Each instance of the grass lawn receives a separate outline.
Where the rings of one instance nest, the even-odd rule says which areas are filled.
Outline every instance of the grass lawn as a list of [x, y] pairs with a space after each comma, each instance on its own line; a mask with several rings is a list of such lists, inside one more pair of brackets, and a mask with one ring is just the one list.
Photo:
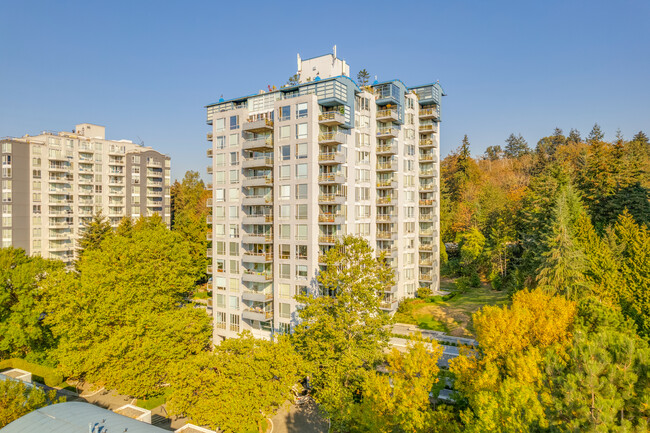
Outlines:
[[157, 407], [165, 403], [167, 399], [171, 393], [171, 389], [167, 389], [164, 393], [158, 396], [147, 399], [137, 399], [136, 406], [149, 410], [152, 410]]
[[[441, 331], [457, 337], [474, 337], [471, 315], [486, 305], [504, 305], [509, 302], [506, 293], [492, 290], [486, 283], [480, 287], [469, 289], [463, 294], [459, 294], [447, 300], [440, 296], [432, 297], [427, 300], [416, 299], [408, 300], [403, 312], [397, 311], [394, 317], [395, 323], [408, 323], [416, 325], [423, 329]], [[444, 280], [441, 284], [442, 290], [453, 292], [453, 282]]]

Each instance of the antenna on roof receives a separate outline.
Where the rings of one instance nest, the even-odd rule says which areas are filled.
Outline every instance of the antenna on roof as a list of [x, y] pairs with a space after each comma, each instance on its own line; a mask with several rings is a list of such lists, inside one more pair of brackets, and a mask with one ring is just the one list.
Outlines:
[[138, 136], [136, 136], [139, 141], [140, 146], [143, 146], [144, 148], [144, 141]]

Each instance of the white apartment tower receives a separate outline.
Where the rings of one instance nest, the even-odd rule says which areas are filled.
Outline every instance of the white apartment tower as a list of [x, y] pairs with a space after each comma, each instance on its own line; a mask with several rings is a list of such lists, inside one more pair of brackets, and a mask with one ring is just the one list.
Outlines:
[[158, 213], [169, 226], [170, 220], [170, 158], [148, 147], [144, 147], [127, 140], [106, 140], [104, 127], [86, 123], [77, 125], [73, 132], [44, 132], [39, 135], [0, 139], [0, 148], [2, 159], [2, 219], [0, 228], [2, 235], [2, 247], [12, 246], [23, 249], [29, 254], [71, 262], [75, 259], [78, 239], [83, 232], [84, 224], [92, 218], [93, 214], [101, 210], [114, 227], [126, 216], [136, 218]]
[[349, 66], [333, 54], [297, 61], [300, 84], [207, 105], [207, 124], [211, 125], [208, 174], [212, 177], [210, 249], [215, 343], [247, 329], [260, 338], [269, 338], [274, 332], [289, 333], [296, 320], [296, 293], [319, 290], [315, 279], [325, 253], [342, 235], [353, 234], [365, 237], [378, 253], [384, 251], [396, 273], [396, 284], [385, 292], [382, 307], [388, 311], [394, 311], [400, 298], [414, 297], [419, 287], [439, 288], [439, 126], [442, 89], [438, 83], [408, 87], [398, 80], [379, 82], [360, 88], [349, 77]]

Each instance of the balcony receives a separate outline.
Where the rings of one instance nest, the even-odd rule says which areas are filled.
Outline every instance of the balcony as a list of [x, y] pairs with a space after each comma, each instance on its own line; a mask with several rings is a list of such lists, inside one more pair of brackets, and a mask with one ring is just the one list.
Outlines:
[[213, 253], [212, 248], [207, 248], [206, 255], [206, 257], [211, 258], [213, 257]]
[[380, 240], [396, 240], [397, 238], [397, 232], [395, 231], [378, 231], [376, 237]]
[[380, 309], [387, 311], [394, 311], [397, 307], [398, 303], [397, 300], [389, 300], [387, 301], [382, 301], [380, 304]]
[[346, 200], [345, 196], [341, 194], [329, 193], [331, 194], [320, 194], [318, 198], [318, 202], [320, 203], [333, 204], [344, 204]]
[[378, 162], [376, 166], [378, 172], [379, 171], [397, 171], [397, 162], [392, 161], [390, 162]]
[[206, 137], [208, 142], [209, 141], [212, 142], [213, 140], [213, 134], [212, 132], [208, 132]]
[[422, 119], [438, 119], [439, 117], [438, 111], [437, 108], [425, 108], [419, 110], [419, 118]]
[[389, 122], [398, 121], [398, 111], [395, 109], [385, 109], [381, 110], [377, 110], [376, 117], [378, 121], [385, 122]]
[[325, 174], [320, 174], [318, 178], [318, 183], [321, 184], [341, 184], [345, 183], [346, 180], [343, 174], [333, 173], [323, 173]]
[[206, 186], [206, 190], [211, 191], [213, 188], [213, 184], [211, 183], [207, 183]]
[[419, 281], [426, 281], [430, 282], [433, 281], [433, 273], [420, 273], [419, 276]]
[[273, 197], [271, 193], [267, 194], [253, 195], [244, 196], [242, 199], [242, 205], [248, 205], [252, 206], [257, 205], [265, 205], [273, 203]]
[[422, 162], [436, 162], [437, 160], [436, 156], [432, 154], [420, 154], [419, 157], [419, 161]]
[[423, 149], [432, 148], [436, 147], [435, 146], [433, 139], [420, 139], [419, 142], [419, 147]]
[[208, 158], [212, 158], [213, 156], [213, 150], [212, 148], [208, 148], [206, 153]]
[[242, 186], [246, 187], [272, 185], [273, 183], [273, 177], [270, 175], [263, 176], [258, 176], [244, 177], [242, 180]]
[[206, 222], [209, 226], [210, 225], [213, 223], [213, 216], [211, 215], [206, 215]]
[[396, 145], [378, 145], [376, 148], [376, 153], [379, 155], [394, 155], [398, 153]]
[[243, 281], [254, 282], [262, 282], [260, 283], [268, 282], [273, 280], [273, 276], [272, 272], [258, 272], [247, 269], [245, 269], [242, 277]]
[[243, 150], [249, 150], [253, 151], [254, 150], [265, 151], [269, 150], [269, 151], [273, 149], [273, 138], [270, 136], [262, 136], [260, 137], [253, 137], [249, 139], [244, 140], [242, 147]]
[[324, 165], [342, 164], [346, 161], [342, 152], [320, 152], [318, 158], [319, 164]]
[[273, 168], [273, 157], [269, 157], [259, 156], [254, 158], [245, 158], [242, 162], [242, 168]]
[[377, 221], [380, 222], [393, 222], [397, 217], [397, 215], [391, 214], [378, 214], [376, 218]]
[[242, 318], [249, 320], [255, 320], [263, 322], [270, 321], [273, 319], [273, 311], [266, 311], [254, 309], [245, 309], [242, 313]]
[[208, 166], [207, 169], [207, 174], [209, 174], [209, 175], [213, 173], [213, 168], [212, 166]]
[[435, 252], [438, 250], [436, 249], [434, 244], [420, 244], [419, 247], [419, 251], [428, 252]]
[[338, 111], [331, 111], [329, 112], [325, 112], [319, 115], [319, 124], [330, 126], [343, 125], [345, 122], [345, 118], [344, 114], [343, 114]]
[[435, 216], [432, 214], [420, 214], [419, 217], [419, 221], [422, 222], [435, 222]]
[[206, 201], [206, 206], [209, 208], [213, 207], [213, 200], [212, 198], [208, 198]]
[[381, 128], [377, 130], [377, 135], [376, 133], [377, 138], [394, 138], [398, 137], [399, 131], [400, 130], [394, 127], [389, 127], [387, 128]]
[[320, 213], [319, 216], [319, 223], [328, 224], [335, 224], [340, 225], [345, 223], [345, 219], [342, 214], [338, 213]]
[[432, 228], [424, 230], [420, 230], [418, 234], [419, 234], [420, 237], [432, 237], [436, 235], [437, 233], [437, 231]]
[[247, 224], [266, 224], [273, 223], [273, 214], [249, 214], [251, 215], [244, 214], [242, 223]]
[[425, 184], [420, 184], [419, 191], [422, 192], [433, 192], [437, 189], [435, 184], [433, 183], [429, 183]]
[[318, 138], [319, 144], [342, 144], [346, 143], [346, 135], [340, 132], [326, 132], [319, 134]]
[[269, 293], [261, 291], [244, 290], [242, 293], [242, 299], [247, 301], [260, 302], [268, 302], [273, 300], [273, 293]]
[[377, 197], [376, 202], [377, 205], [393, 205], [396, 200], [396, 197], [390, 196], [385, 196], [381, 197]]
[[269, 233], [270, 234], [248, 234], [244, 233], [243, 238], [243, 243], [256, 244], [268, 244], [273, 243], [273, 235]]
[[436, 125], [432, 123], [429, 123], [425, 124], [420, 124], [419, 128], [419, 132], [424, 133], [432, 133], [437, 132], [437, 125]]
[[431, 169], [426, 169], [424, 170], [420, 170], [419, 172], [419, 176], [422, 178], [435, 177], [437, 174], [435, 170]]
[[421, 199], [419, 200], [419, 204], [421, 207], [425, 207], [434, 206], [435, 202], [435, 200], [431, 199]]
[[433, 260], [432, 258], [428, 258], [426, 259], [420, 259], [419, 264], [419, 266], [426, 267], [432, 267], [433, 265]]
[[243, 261], [251, 263], [267, 263], [273, 261], [273, 254], [269, 252], [269, 253], [260, 252], [260, 253], [248, 251], [245, 251], [243, 257]]
[[333, 235], [320, 235], [319, 238], [319, 244], [334, 244], [338, 241], [340, 240], [339, 236]]
[[393, 189], [397, 188], [397, 183], [395, 180], [391, 179], [386, 179], [388, 180], [378, 180], [376, 184], [378, 189]]
[[272, 120], [266, 119], [261, 119], [257, 120], [250, 120], [242, 125], [242, 130], [250, 132], [260, 132], [273, 131], [274, 123]]

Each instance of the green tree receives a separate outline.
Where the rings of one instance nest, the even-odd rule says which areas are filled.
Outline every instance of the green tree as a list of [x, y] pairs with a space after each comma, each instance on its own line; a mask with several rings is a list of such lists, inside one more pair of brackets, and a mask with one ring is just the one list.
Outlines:
[[475, 227], [466, 232], [461, 234], [456, 238], [459, 245], [460, 255], [461, 274], [465, 276], [477, 276], [483, 269], [485, 262], [485, 250], [486, 240], [484, 235]]
[[509, 224], [502, 218], [498, 218], [495, 224], [492, 226], [488, 240], [488, 250], [487, 254], [489, 255], [492, 267], [491, 278], [493, 285], [500, 286], [500, 284], [494, 284], [495, 279], [499, 283], [503, 281], [507, 276], [509, 262], [512, 255], [510, 250], [515, 238], [515, 231], [513, 226]]
[[635, 141], [647, 146], [650, 142], [647, 136], [643, 131], [640, 131], [632, 137], [632, 141]]
[[361, 87], [365, 86], [369, 83], [370, 76], [369, 72], [364, 68], [364, 69], [360, 70], [357, 75], [357, 84]]
[[205, 312], [187, 305], [185, 300], [193, 289], [194, 276], [190, 273], [191, 257], [186, 244], [178, 234], [167, 229], [158, 215], [150, 218], [141, 218], [134, 227], [129, 237], [117, 235], [105, 239], [98, 249], [86, 251], [76, 273], [57, 272], [50, 275], [43, 284], [47, 303], [46, 322], [60, 342], [54, 353], [60, 363], [59, 368], [67, 377], [80, 378], [115, 389], [124, 394], [143, 398], [161, 393], [161, 386], [165, 383], [169, 364], [203, 350], [208, 344], [211, 330], [209, 319]]
[[287, 85], [291, 86], [295, 86], [299, 84], [300, 77], [298, 74], [294, 74], [288, 79], [287, 84]]
[[569, 133], [569, 134], [566, 139], [567, 144], [575, 144], [573, 145], [580, 143], [582, 140], [580, 134], [581, 133], [577, 130], [572, 128]]
[[595, 123], [587, 138], [587, 142], [591, 144], [593, 144], [600, 141], [603, 141], [604, 137], [604, 133], [602, 131], [600, 127], [597, 123]]
[[113, 234], [113, 231], [109, 221], [103, 214], [101, 210], [94, 214], [90, 222], [84, 224], [83, 234], [82, 235], [78, 242], [79, 252], [80, 257], [85, 251], [95, 250], [99, 248], [102, 241]]
[[192, 258], [192, 271], [197, 281], [204, 280], [208, 262], [207, 255], [207, 249], [208, 241], [206, 237], [208, 232], [206, 218], [208, 211], [206, 203], [211, 193], [206, 190], [198, 172], [188, 171], [181, 182], [176, 181], [172, 187], [171, 195], [172, 201], [172, 230], [181, 234], [189, 246]]
[[503, 157], [504, 153], [500, 145], [496, 145], [494, 146], [488, 146], [486, 150], [485, 155], [488, 160], [493, 161], [501, 159]]
[[368, 432], [389, 433], [398, 431], [409, 432], [432, 432], [438, 425], [439, 418], [431, 405], [430, 394], [438, 379], [439, 369], [437, 363], [442, 354], [442, 347], [434, 342], [427, 342], [420, 337], [409, 342], [405, 354], [393, 348], [388, 356], [385, 368], [387, 374], [375, 371], [369, 373], [363, 384], [361, 402], [355, 405], [353, 410], [351, 432]]
[[186, 416], [196, 423], [226, 432], [244, 432], [257, 431], [266, 417], [270, 417], [287, 400], [291, 398], [291, 389], [298, 381], [302, 374], [302, 362], [286, 337], [281, 337], [275, 342], [255, 338], [248, 332], [244, 332], [239, 338], [227, 339], [215, 348], [214, 354], [205, 352], [177, 363], [174, 367], [170, 380], [172, 392], [168, 400], [168, 409], [170, 414]]
[[35, 410], [48, 405], [64, 402], [65, 398], [56, 399], [56, 390], [51, 390], [46, 393], [43, 389], [35, 386], [29, 386], [22, 382], [9, 379], [0, 380], [0, 429], [15, 420]]
[[546, 239], [542, 262], [538, 270], [538, 286], [551, 293], [563, 294], [573, 300], [583, 296], [590, 287], [589, 281], [584, 277], [587, 270], [587, 259], [584, 252], [574, 240], [576, 222], [585, 212], [578, 196], [572, 186], [569, 184], [562, 188], [554, 208], [554, 217], [551, 234]]
[[44, 311], [41, 302], [42, 292], [40, 288], [41, 281], [50, 273], [64, 266], [61, 262], [45, 260], [38, 256], [28, 257], [22, 249], [9, 248], [0, 249], [0, 358], [18, 357], [30, 359], [36, 361], [45, 360], [48, 351], [55, 343], [49, 328], [43, 325], [42, 318]]
[[372, 371], [382, 358], [382, 350], [386, 347], [389, 335], [386, 325], [390, 323], [390, 317], [380, 309], [385, 292], [394, 284], [393, 271], [383, 259], [374, 257], [372, 249], [363, 238], [346, 236], [326, 253], [325, 260], [326, 268], [316, 276], [324, 296], [296, 296], [297, 300], [304, 305], [299, 311], [300, 320], [293, 335], [296, 349], [307, 362], [313, 378], [314, 397], [332, 422], [332, 429], [342, 432], [348, 428], [352, 404], [357, 398], [367, 371]]
[[529, 153], [530, 151], [528, 144], [521, 134], [515, 136], [514, 134], [510, 134], [510, 135], [506, 140], [506, 145], [504, 151], [506, 158], [518, 158], [523, 155]]

